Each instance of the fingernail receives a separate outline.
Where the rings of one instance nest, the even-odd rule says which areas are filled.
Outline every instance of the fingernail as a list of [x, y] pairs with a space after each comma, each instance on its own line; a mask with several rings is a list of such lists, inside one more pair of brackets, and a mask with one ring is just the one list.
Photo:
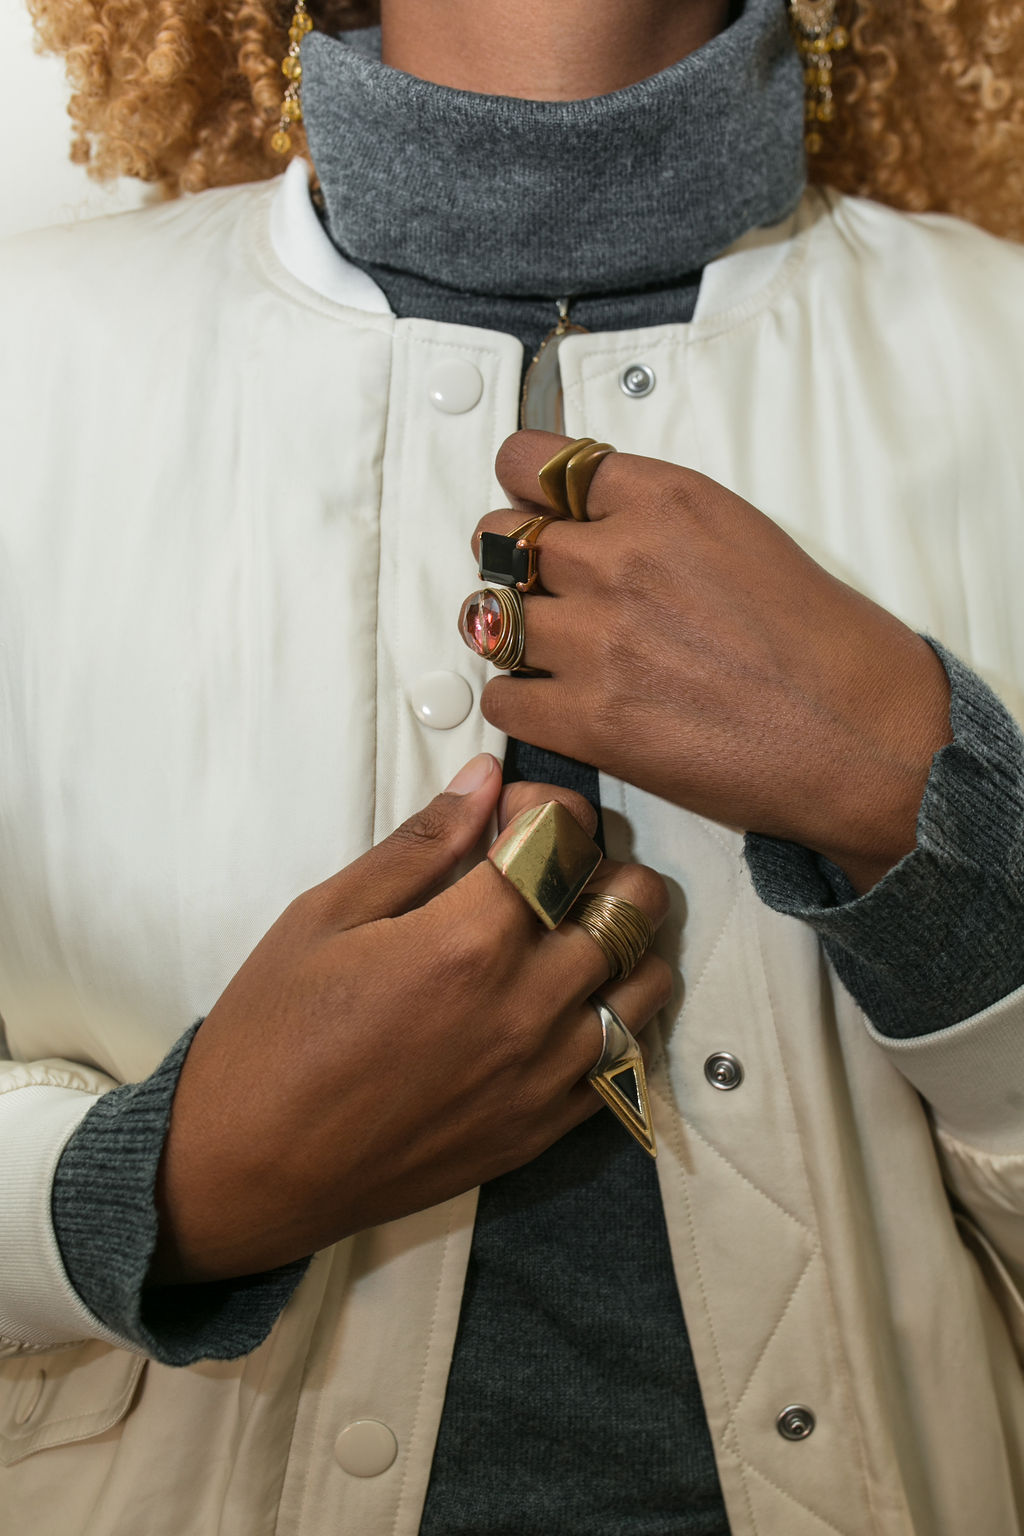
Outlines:
[[446, 788], [445, 793], [459, 795], [471, 794], [483, 786], [497, 766], [496, 760], [490, 753], [483, 753], [474, 758], [461, 768]]

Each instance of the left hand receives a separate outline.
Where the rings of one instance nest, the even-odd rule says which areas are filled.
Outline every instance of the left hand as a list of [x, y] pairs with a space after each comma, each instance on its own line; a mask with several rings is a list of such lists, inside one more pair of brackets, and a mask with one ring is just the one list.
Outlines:
[[[769, 518], [715, 481], [668, 463], [617, 452], [603, 460], [589, 490], [587, 523], [556, 522], [539, 537], [541, 594], [526, 596], [526, 664], [551, 674], [545, 678], [495, 677], [482, 693], [482, 712], [495, 727], [532, 744], [567, 754], [718, 822], [800, 843], [831, 858], [863, 892], [915, 845], [916, 819], [933, 754], [949, 739], [949, 686], [939, 659], [925, 641], [887, 611], [825, 571]], [[536, 475], [567, 439], [527, 430], [508, 438], [497, 456], [497, 474], [514, 510], [489, 513], [475, 531], [506, 532], [532, 513], [546, 512]]]

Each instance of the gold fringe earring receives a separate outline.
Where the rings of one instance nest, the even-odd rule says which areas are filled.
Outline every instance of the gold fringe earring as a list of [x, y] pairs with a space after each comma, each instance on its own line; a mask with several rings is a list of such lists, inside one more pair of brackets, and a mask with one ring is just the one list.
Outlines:
[[302, 40], [313, 29], [313, 21], [306, 8], [305, 0], [297, 0], [288, 33], [289, 47], [281, 66], [282, 72], [288, 81], [284, 94], [279, 125], [271, 139], [271, 147], [277, 153], [283, 155], [288, 153], [292, 146], [291, 126], [302, 122], [301, 87], [302, 67], [300, 52]]
[[790, 17], [796, 45], [804, 63], [805, 95], [805, 147], [809, 155], [818, 154], [824, 146], [820, 126], [834, 121], [835, 113], [832, 85], [832, 53], [848, 46], [849, 36], [845, 28], [836, 23], [837, 0], [789, 0]]

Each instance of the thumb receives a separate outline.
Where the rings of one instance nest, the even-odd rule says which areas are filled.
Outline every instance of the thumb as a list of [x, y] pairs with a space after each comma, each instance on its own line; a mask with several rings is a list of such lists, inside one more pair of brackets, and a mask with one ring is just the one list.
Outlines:
[[467, 762], [445, 790], [372, 849], [314, 890], [323, 898], [326, 919], [342, 930], [403, 913], [424, 900], [437, 888], [481, 839], [495, 808], [502, 784], [500, 766], [495, 758], [486, 752]]

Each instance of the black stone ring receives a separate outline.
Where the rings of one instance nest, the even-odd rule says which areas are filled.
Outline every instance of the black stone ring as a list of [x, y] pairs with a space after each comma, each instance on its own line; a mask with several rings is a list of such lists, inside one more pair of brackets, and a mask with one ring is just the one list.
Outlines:
[[522, 593], [533, 591], [538, 583], [538, 555], [537, 538], [544, 527], [558, 519], [548, 515], [534, 516], [507, 535], [482, 532], [479, 543], [479, 572], [483, 580], [499, 585], [517, 588]]

